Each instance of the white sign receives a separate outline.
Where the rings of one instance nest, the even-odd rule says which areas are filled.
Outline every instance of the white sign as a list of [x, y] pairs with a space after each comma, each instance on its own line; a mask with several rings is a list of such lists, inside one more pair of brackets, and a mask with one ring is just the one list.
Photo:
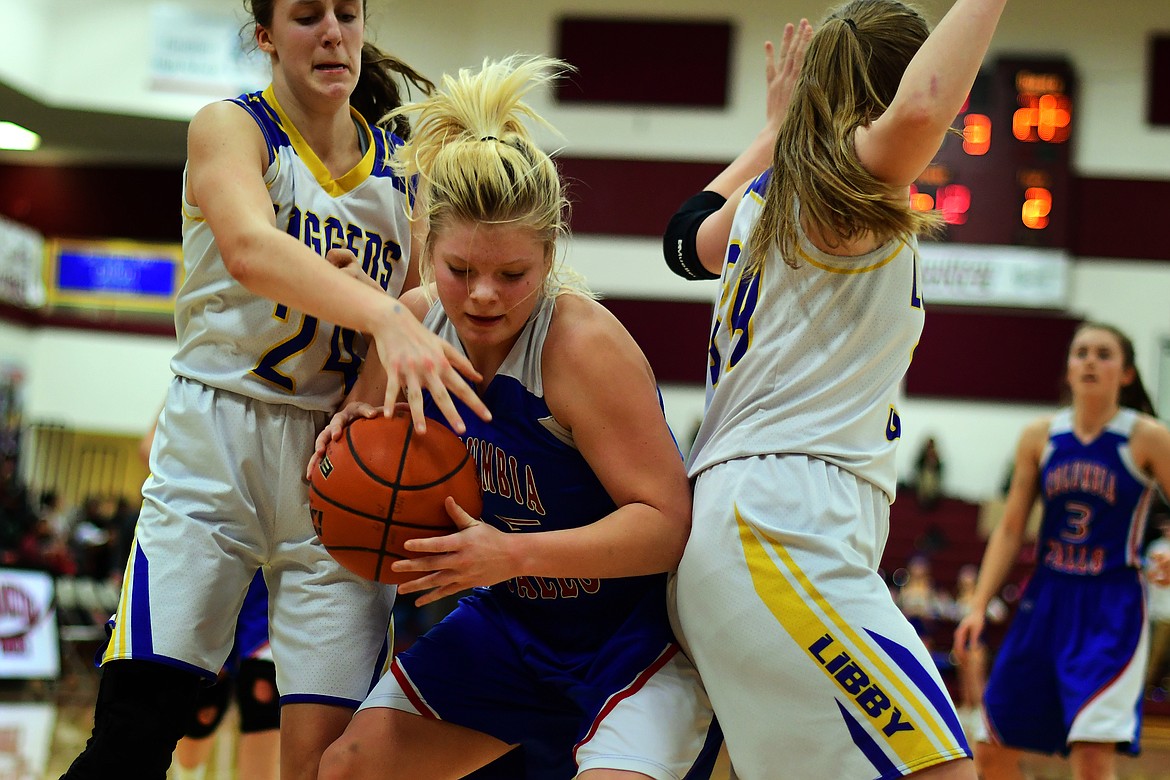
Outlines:
[[45, 242], [43, 236], [33, 229], [16, 222], [0, 217], [0, 301], [28, 308], [36, 308], [44, 305], [46, 294], [43, 277], [44, 251]]
[[251, 40], [240, 31], [251, 30], [251, 25], [228, 13], [221, 14], [194, 10], [170, 3], [158, 3], [151, 7], [151, 55], [150, 66], [151, 88], [157, 91], [192, 93], [218, 97], [231, 97], [246, 91], [255, 91], [266, 86], [271, 77], [268, 57], [253, 48]]
[[23, 679], [56, 678], [60, 670], [57, 623], [53, 602], [53, 579], [45, 572], [0, 569], [0, 678]]
[[926, 303], [964, 304], [990, 306], [1064, 309], [1068, 301], [1069, 258], [1065, 252], [1058, 250], [1003, 246], [965, 245], [923, 241], [920, 245], [923, 296]]
[[54, 705], [45, 703], [0, 703], [0, 777], [4, 780], [40, 780], [45, 777], [56, 719]]

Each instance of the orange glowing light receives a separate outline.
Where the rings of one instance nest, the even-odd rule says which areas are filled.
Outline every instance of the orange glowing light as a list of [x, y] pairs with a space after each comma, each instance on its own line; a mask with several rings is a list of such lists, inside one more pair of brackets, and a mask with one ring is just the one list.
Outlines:
[[918, 211], [929, 211], [934, 209], [934, 199], [930, 194], [916, 191], [912, 188], [910, 196], [910, 204], [912, 209]]
[[1036, 95], [1019, 95], [1018, 100], [1022, 106], [1013, 113], [1012, 126], [1013, 135], [1019, 140], [1026, 142], [1037, 142], [1062, 143], [1068, 140], [1070, 134], [1071, 118], [1071, 101], [1065, 94], [1045, 94]]
[[1052, 205], [1052, 194], [1047, 188], [1032, 187], [1025, 190], [1024, 196], [1025, 200], [1022, 207], [1021, 219], [1026, 228], [1039, 230], [1048, 226]]
[[985, 154], [989, 151], [991, 139], [991, 121], [988, 116], [980, 114], [970, 114], [964, 117], [963, 141], [962, 146], [964, 152], [972, 156], [980, 156]]

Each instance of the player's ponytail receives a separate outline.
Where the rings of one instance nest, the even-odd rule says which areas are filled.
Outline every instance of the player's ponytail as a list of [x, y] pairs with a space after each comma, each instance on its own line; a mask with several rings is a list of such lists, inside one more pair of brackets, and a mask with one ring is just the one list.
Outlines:
[[403, 102], [399, 84], [400, 77], [408, 90], [412, 84], [425, 95], [431, 95], [436, 85], [401, 60], [382, 51], [372, 43], [365, 42], [361, 52], [361, 68], [358, 82], [350, 98], [350, 105], [371, 123], [379, 124], [402, 138], [409, 138], [411, 129], [405, 116], [387, 116], [392, 111], [400, 107]]
[[434, 237], [455, 221], [515, 225], [530, 228], [545, 245], [549, 265], [549, 293], [555, 293], [565, 287], [583, 290], [583, 284], [568, 271], [552, 272], [556, 240], [564, 233], [567, 205], [559, 173], [549, 154], [538, 148], [531, 131], [534, 126], [554, 130], [524, 99], [536, 88], [549, 85], [571, 68], [566, 62], [546, 57], [515, 54], [498, 61], [485, 60], [480, 70], [461, 69], [456, 75], [444, 75], [437, 91], [426, 100], [396, 109], [390, 116], [413, 115], [414, 135], [395, 153], [393, 166], [404, 176], [418, 176], [417, 215], [425, 218], [430, 229], [420, 269], [424, 282], [433, 277], [428, 253]]
[[878, 180], [858, 161], [854, 144], [855, 131], [882, 115], [892, 100], [908, 64], [930, 33], [927, 22], [916, 9], [900, 0], [851, 0], [831, 12], [817, 28], [806, 53], [802, 71], [773, 150], [773, 175], [768, 183], [763, 210], [749, 237], [747, 257], [748, 272], [755, 272], [769, 251], [776, 247], [785, 262], [796, 267], [800, 220], [822, 227], [846, 241], [869, 233], [883, 240], [926, 232], [942, 223], [939, 214], [913, 210], [900, 190]]

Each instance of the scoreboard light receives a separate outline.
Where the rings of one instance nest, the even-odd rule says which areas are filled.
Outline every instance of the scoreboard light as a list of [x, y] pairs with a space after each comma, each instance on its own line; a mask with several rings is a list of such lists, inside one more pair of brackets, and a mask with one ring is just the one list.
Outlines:
[[946, 226], [941, 239], [948, 242], [1062, 248], [1068, 246], [1071, 143], [1074, 129], [1075, 78], [1070, 64], [1066, 60], [1010, 57], [997, 60], [979, 74], [953, 126], [960, 132], [948, 134], [933, 163], [912, 187], [911, 203], [914, 208], [941, 212]]
[[983, 156], [990, 150], [992, 125], [990, 118], [983, 114], [972, 113], [964, 116], [963, 140], [962, 149], [969, 156]]

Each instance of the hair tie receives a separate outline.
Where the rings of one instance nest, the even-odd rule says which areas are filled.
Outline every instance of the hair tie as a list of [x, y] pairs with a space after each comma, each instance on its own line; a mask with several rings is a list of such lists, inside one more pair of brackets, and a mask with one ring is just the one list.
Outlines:
[[858, 29], [855, 21], [851, 18], [845, 18], [844, 20], [846, 24], [850, 27], [856, 35]]
[[491, 141], [500, 141], [497, 137], [488, 135], [490, 136], [482, 136], [479, 140], [484, 142]]

